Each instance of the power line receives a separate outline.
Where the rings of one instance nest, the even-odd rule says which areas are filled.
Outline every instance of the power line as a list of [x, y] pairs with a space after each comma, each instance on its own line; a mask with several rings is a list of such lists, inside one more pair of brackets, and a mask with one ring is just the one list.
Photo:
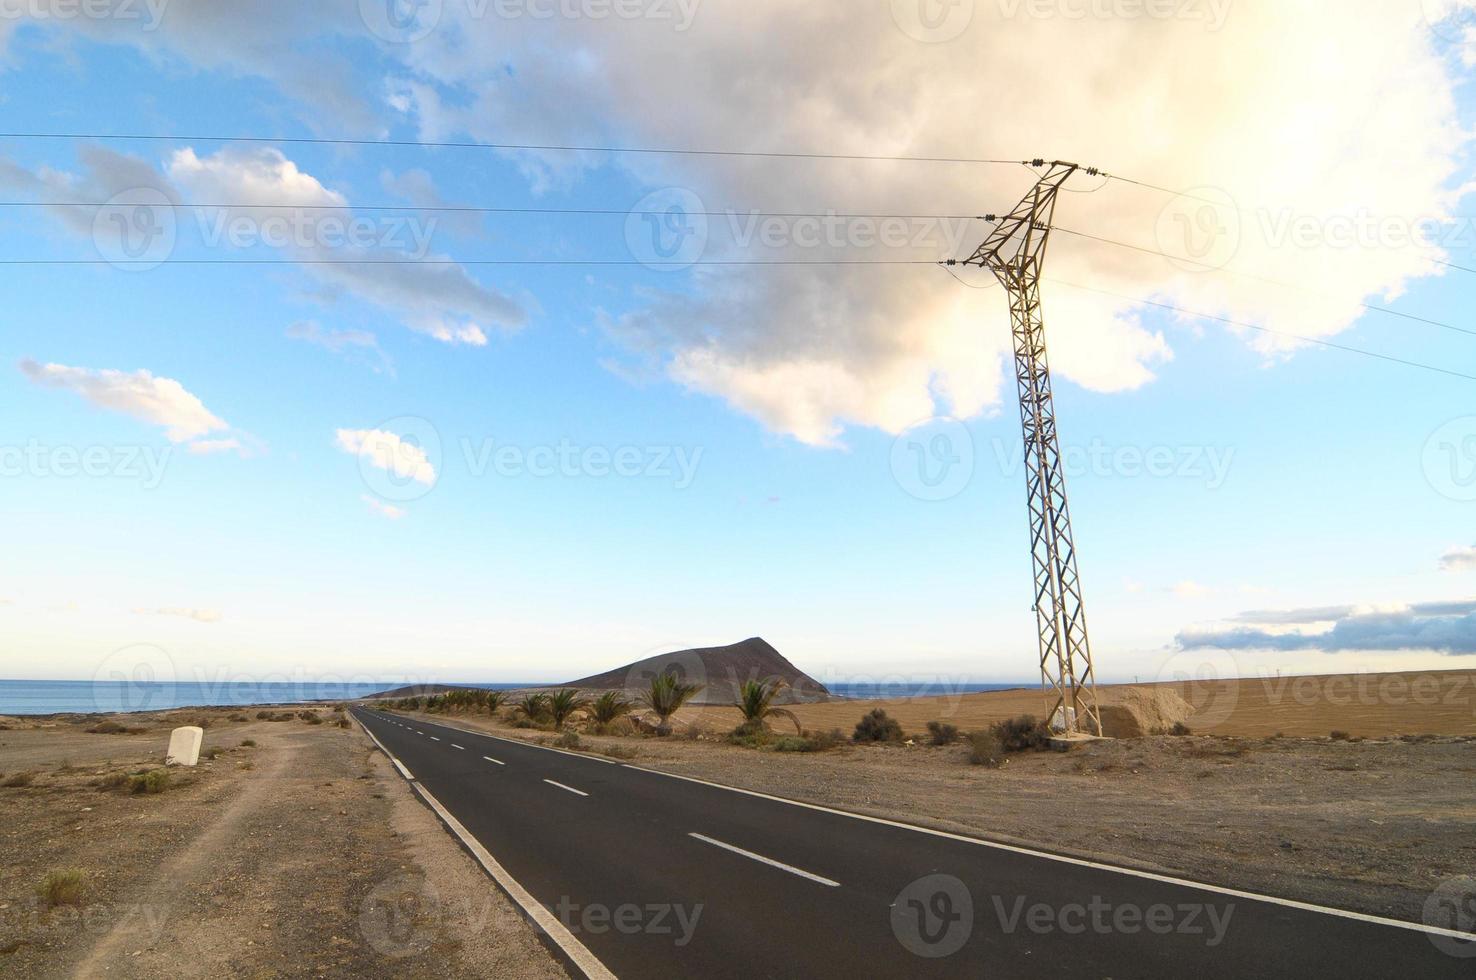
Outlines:
[[68, 140], [72, 139], [191, 142], [234, 142], [427, 148], [476, 149], [558, 152], [595, 152], [599, 153], [754, 158], [967, 164], [1021, 164], [1021, 160], [962, 157], [772, 151], [612, 145], [608, 146], [485, 142], [473, 141], [384, 140], [319, 137], [293, 137], [242, 135], [220, 135], [84, 133], [0, 133], [0, 139]]
[[[1316, 291], [1298, 284], [1245, 272], [1138, 245], [1053, 225], [1051, 230], [1073, 236], [1197, 266], [1205, 270], [1248, 279], [1316, 295], [1322, 295]], [[1476, 330], [1360, 301], [1358, 305], [1366, 310], [1412, 321], [1476, 337]]]
[[1047, 279], [1055, 284], [1165, 310], [1200, 319], [1210, 320], [1267, 334], [1276, 335], [1327, 348], [1360, 355], [1409, 367], [1433, 372], [1466, 380], [1476, 381], [1476, 376], [1425, 363], [1408, 360], [1360, 348], [1284, 331], [1277, 330], [1252, 323], [1218, 315], [1184, 309], [1173, 305], [1078, 284], [1058, 279]]
[[701, 259], [692, 261], [584, 259], [555, 260], [549, 259], [290, 259], [147, 259], [7, 259], [0, 259], [2, 266], [116, 266], [139, 265], [154, 267], [166, 265], [216, 266], [382, 265], [497, 266], [632, 266], [682, 268], [703, 266], [935, 266], [936, 260], [855, 260], [833, 259], [801, 260], [719, 260]]
[[[1227, 208], [1242, 214], [1251, 214], [1246, 209], [1239, 207], [1232, 199], [1229, 203], [1144, 181], [1108, 174], [1104, 174], [1108, 179], [1160, 192], [1176, 197], [1180, 197], [1208, 204], [1218, 208]], [[1424, 257], [1424, 260], [1434, 264], [1469, 273], [1476, 273], [1476, 268], [1432, 257]]]
[[[494, 207], [451, 205], [385, 205], [276, 203], [213, 203], [168, 201], [149, 205], [176, 209], [345, 211], [388, 211], [442, 213], [515, 214], [594, 216], [665, 215], [666, 211], [610, 208], [562, 208]], [[706, 217], [755, 216], [759, 217], [865, 219], [980, 220], [972, 214], [919, 214], [817, 211], [807, 212], [727, 209], [721, 210], [683, 211], [685, 215]], [[0, 201], [0, 208], [102, 208], [110, 202], [70, 201]]]

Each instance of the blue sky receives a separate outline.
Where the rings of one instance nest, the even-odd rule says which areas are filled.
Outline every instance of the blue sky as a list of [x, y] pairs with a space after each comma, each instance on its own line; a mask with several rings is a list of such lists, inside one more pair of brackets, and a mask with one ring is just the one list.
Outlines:
[[[170, 259], [269, 259], [278, 265], [8, 266], [0, 328], [1, 507], [10, 518], [0, 585], [0, 676], [91, 677], [114, 651], [151, 643], [183, 674], [557, 681], [665, 650], [763, 636], [820, 679], [1034, 679], [1024, 490], [1014, 392], [1001, 380], [1009, 334], [1000, 290], [968, 290], [929, 265], [852, 268], [450, 267], [398, 282], [337, 279], [306, 262], [345, 254], [323, 244], [231, 247], [201, 239], [213, 219], [264, 214], [180, 210]], [[1476, 382], [1056, 289], [1046, 295], [1062, 435], [1076, 460], [1069, 485], [1098, 667], [1103, 680], [1159, 677], [1203, 662], [1251, 672], [1476, 667], [1476, 606], [1427, 615], [1414, 606], [1476, 596]], [[733, 83], [729, 104], [702, 106], [724, 61], [726, 13], [708, 3], [675, 49], [668, 27], [518, 24], [489, 37], [445, 21], [416, 45], [385, 44], [352, 20], [245, 26], [237, 49], [175, 0], [154, 32], [131, 35], [132, 25], [9, 24], [2, 107], [7, 132], [214, 134], [724, 147], [980, 156], [1042, 136], [1024, 123], [970, 133], [929, 114], [903, 138], [852, 102], [839, 39], [814, 58], [773, 50], [758, 60], [775, 93]], [[294, 204], [320, 237], [328, 203], [347, 200], [378, 235], [406, 232], [366, 205], [441, 202], [489, 207], [640, 209], [647, 194], [677, 185], [712, 207], [974, 213], [1006, 209], [1030, 182], [1023, 170], [849, 161], [683, 160], [409, 147], [175, 140], [0, 140], [7, 200], [100, 202], [137, 186], [140, 167], [175, 201]], [[1174, 111], [1222, 120], [1197, 149], [1146, 152], [1141, 132], [1061, 137], [1062, 152], [1172, 187], [1232, 185], [1243, 208], [1285, 200], [1277, 170], [1244, 173], [1244, 186], [1204, 170], [1228, 130], [1259, 166], [1296, 119], [1323, 187], [1366, 186], [1373, 214], [1446, 216], [1445, 257], [1476, 267], [1476, 241], [1452, 191], [1473, 178], [1463, 135], [1472, 108], [1459, 48], [1415, 33], [1375, 76], [1441, 78], [1441, 93], [1398, 92], [1377, 109], [1409, 120], [1408, 140], [1444, 165], [1408, 167], [1378, 140], [1352, 145], [1325, 88], [1288, 79], [1285, 115], [1256, 123], [1253, 92], [1222, 94], [1237, 56], [1276, 32], [1247, 13], [1207, 43], [1224, 61], [1196, 92], [1164, 62], [1124, 102], [1190, 101]], [[1051, 246], [1062, 277], [1476, 375], [1476, 338], [1408, 320], [1348, 310], [1360, 300], [1467, 327], [1474, 274], [1431, 268], [1385, 240], [1334, 250], [1253, 242], [1247, 228], [1230, 267], [1310, 283], [1307, 293], [1126, 258], [1062, 235]], [[642, 216], [409, 214], [442, 259], [643, 259]], [[111, 247], [94, 208], [0, 210], [6, 258], [100, 258]], [[886, 55], [877, 86], [906, 77], [941, 92], [988, 30], [925, 46], [884, 16], [849, 27]], [[1059, 223], [1151, 244], [1165, 198], [1119, 185], [1063, 200]], [[705, 258], [943, 258], [946, 245], [746, 248], [715, 218]], [[947, 500], [923, 500], [911, 449], [941, 433], [967, 473]], [[617, 94], [561, 102], [538, 87], [559, 64]], [[381, 433], [414, 439], [429, 455], [397, 476], [375, 462]], [[1107, 47], [1125, 64], [1154, 40], [1129, 23]], [[806, 107], [761, 132], [735, 125], [765, 112], [765, 99]], [[1075, 25], [1024, 25], [1039, 45], [1074, 46]], [[678, 99], [641, 105], [655, 60]], [[105, 472], [69, 476], [67, 453], [91, 451]], [[572, 473], [529, 473], [561, 450], [582, 460]], [[322, 90], [304, 85], [294, 59], [322, 58]], [[1311, 216], [1348, 213], [1349, 200], [1308, 200]], [[1338, 25], [1350, 43], [1388, 25]], [[1339, 641], [1277, 642], [1289, 630]], [[864, 115], [838, 137], [841, 108]], [[824, 25], [788, 23], [797, 39]]]

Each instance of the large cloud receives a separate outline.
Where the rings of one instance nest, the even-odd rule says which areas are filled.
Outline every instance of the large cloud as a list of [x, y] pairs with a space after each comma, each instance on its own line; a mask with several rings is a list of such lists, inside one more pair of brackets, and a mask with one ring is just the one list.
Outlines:
[[[1241, 614], [1235, 621], [1254, 624], [1181, 631], [1176, 642], [1183, 649], [1198, 649], [1347, 652], [1394, 651], [1434, 651], [1457, 655], [1476, 654], [1476, 600], [1430, 602], [1395, 608], [1357, 607], [1353, 606]], [[1324, 624], [1325, 630], [1284, 629], [1288, 626], [1307, 627]]]
[[[1061, 225], [1217, 263], [1232, 255], [1237, 271], [1305, 284], [1306, 291], [1221, 275], [1068, 236], [1058, 236], [1048, 268], [1052, 278], [1250, 320], [1281, 331], [1328, 336], [1351, 325], [1368, 297], [1394, 297], [1414, 278], [1435, 273], [1430, 249], [1402, 247], [1390, 232], [1359, 238], [1363, 218], [1391, 217], [1400, 225], [1451, 214], [1449, 186], [1464, 138], [1456, 121], [1452, 71], [1418, 5], [1352, 0], [1331, 17], [1321, 9], [1275, 2], [1236, 2], [1221, 26], [1194, 18], [1026, 16], [1043, 5], [974, 4], [972, 24], [948, 44], [924, 44], [897, 27], [886, 4], [805, 6], [769, 1], [702, 6], [688, 33], [651, 20], [477, 21], [450, 4], [439, 29], [409, 50], [415, 76], [403, 89], [427, 134], [540, 140], [975, 157], [1063, 157], [1171, 187], [1223, 187], [1237, 207], [1218, 210], [1121, 183], [1062, 200]], [[963, 288], [938, 269], [705, 269], [691, 290], [676, 290], [611, 323], [617, 336], [644, 353], [660, 351], [672, 376], [810, 442], [831, 442], [846, 421], [896, 429], [940, 409], [970, 415], [999, 398], [999, 361], [1009, 342], [1001, 293]], [[689, 187], [706, 206], [969, 214], [1005, 210], [1031, 185], [1021, 168], [944, 164], [624, 158], [647, 183]], [[1067, 378], [1102, 392], [1148, 383], [1169, 354], [1168, 340], [1139, 324], [1132, 304], [1047, 283], [1045, 297], [1054, 366]], [[726, 227], [713, 226], [707, 258], [943, 258], [952, 253], [943, 234], [912, 248], [742, 248]], [[591, 158], [541, 153], [525, 160], [544, 182], [571, 178]], [[1291, 342], [1258, 334], [1251, 341], [1269, 354], [1283, 354]], [[1352, 225], [1354, 241], [1332, 240]]]
[[[57, 364], [43, 364], [27, 359], [20, 362], [20, 369], [34, 384], [73, 391], [98, 407], [122, 413], [142, 421], [164, 427], [168, 439], [174, 443], [184, 443], [229, 428], [227, 423], [206, 409], [202, 401], [174, 379], [158, 377], [145, 370], [126, 372], [115, 370], [96, 370]], [[210, 446], [208, 439], [195, 445]]]
[[[1363, 301], [1394, 299], [1415, 279], [1437, 273], [1438, 248], [1408, 246], [1405, 231], [1420, 221], [1447, 218], [1458, 198], [1450, 189], [1465, 142], [1453, 98], [1460, 24], [1433, 29], [1427, 11], [1470, 11], [1473, 0], [1346, 0], [1336, 10], [1269, 0], [1187, 4], [1173, 17], [1131, 16], [1144, 5], [961, 2], [943, 33], [920, 31], [907, 3], [815, 4], [756, 0], [699, 6], [688, 31], [656, 17], [496, 17], [509, 5], [448, 3], [431, 33], [414, 44], [384, 47], [364, 90], [388, 93], [371, 131], [403, 112], [430, 138], [465, 135], [494, 142], [611, 143], [936, 156], [1073, 159], [1118, 173], [1232, 202], [1221, 209], [1121, 183], [1062, 199], [1060, 225], [1233, 267], [1235, 278], [1062, 234], [1047, 265], [1049, 277], [1313, 336], [1335, 335], [1364, 314]], [[772, 427], [815, 443], [836, 442], [848, 422], [895, 430], [938, 410], [970, 415], [999, 401], [1009, 331], [1000, 290], [968, 290], [939, 270], [927, 267], [708, 269], [606, 321], [613, 337], [687, 386], [720, 397]], [[1031, 184], [1025, 169], [977, 165], [619, 156], [644, 185], [688, 187], [706, 207], [972, 214], [1007, 209]], [[316, 117], [355, 120], [331, 83], [319, 95], [301, 81], [305, 39], [337, 33], [363, 40], [367, 32], [339, 14], [294, 12], [296, 30], [279, 33], [264, 1], [237, 6], [177, 3], [154, 39], [129, 42], [211, 67], [268, 75], [292, 96], [320, 103]], [[1048, 283], [1044, 292], [1054, 366], [1062, 376], [1100, 392], [1146, 385], [1171, 357], [1170, 338], [1142, 325], [1134, 303]], [[745, 246], [719, 221], [706, 258], [940, 259], [956, 253], [953, 235], [935, 234], [901, 248]], [[605, 159], [590, 153], [524, 153], [516, 157], [540, 188], [573, 181]], [[1247, 334], [1249, 343], [1279, 360], [1297, 345], [1276, 335]], [[604, 255], [620, 240], [618, 228], [600, 243]], [[965, 252], [985, 231], [975, 222]], [[1301, 284], [1292, 290], [1256, 276]]]

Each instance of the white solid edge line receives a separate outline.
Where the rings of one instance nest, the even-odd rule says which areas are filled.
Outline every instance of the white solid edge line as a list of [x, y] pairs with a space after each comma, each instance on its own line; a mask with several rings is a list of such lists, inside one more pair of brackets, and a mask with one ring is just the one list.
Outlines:
[[484, 760], [491, 762], [500, 766], [505, 766], [505, 763], [489, 756], [483, 756]]
[[389, 759], [407, 781], [413, 781], [414, 777], [401, 761], [386, 748], [362, 720], [360, 720], [361, 726], [378, 747], [383, 754]]
[[1146, 871], [1106, 864], [948, 832], [781, 797], [692, 777], [625, 763], [623, 767], [807, 809], [1032, 857], [1206, 891], [1227, 896], [1379, 925], [1470, 941], [1474, 938], [1472, 933], [1361, 913], [1234, 889]]
[[590, 980], [616, 980], [615, 975], [605, 967], [593, 953], [573, 936], [571, 932], [512, 877], [480, 842], [419, 783], [413, 783], [415, 788], [449, 828], [472, 853], [487, 872]]
[[588, 793], [549, 779], [543, 779], [544, 782], [571, 793], [584, 797], [589, 797]]
[[829, 887], [840, 887], [839, 883], [835, 881], [738, 847], [695, 832], [690, 832], [688, 836], [764, 864]]

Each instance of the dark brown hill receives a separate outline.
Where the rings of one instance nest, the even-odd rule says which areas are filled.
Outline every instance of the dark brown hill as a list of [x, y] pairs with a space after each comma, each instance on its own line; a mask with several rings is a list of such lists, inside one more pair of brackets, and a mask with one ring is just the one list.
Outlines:
[[830, 692], [820, 683], [801, 671], [762, 638], [751, 638], [729, 646], [685, 650], [651, 657], [604, 673], [575, 680], [560, 686], [590, 690], [622, 690], [632, 694], [647, 688], [651, 679], [659, 673], [676, 672], [688, 682], [704, 685], [704, 689], [692, 702], [707, 704], [732, 704], [744, 682], [751, 681], [781, 680], [789, 686], [776, 700], [783, 703], [824, 701], [830, 699]]

